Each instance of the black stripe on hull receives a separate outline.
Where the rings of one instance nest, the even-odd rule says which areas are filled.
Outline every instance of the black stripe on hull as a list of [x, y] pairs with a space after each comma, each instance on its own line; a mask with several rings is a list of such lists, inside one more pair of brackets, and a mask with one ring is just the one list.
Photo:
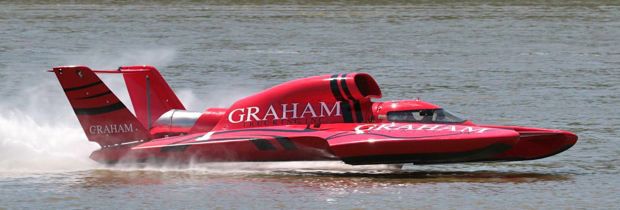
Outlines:
[[191, 145], [179, 145], [177, 146], [171, 146], [163, 147], [159, 150], [162, 152], [183, 152]]
[[360, 123], [364, 122], [363, 116], [361, 108], [361, 105], [359, 101], [355, 100], [354, 103], [354, 107], [356, 114], [357, 122]]
[[78, 98], [75, 99], [81, 100], [86, 99], [90, 99], [99, 97], [111, 94], [113, 92], [109, 91], [108, 91], [98, 94], [90, 96]]
[[363, 156], [343, 158], [343, 161], [348, 164], [354, 165], [377, 164], [413, 163], [416, 164], [433, 164], [450, 163], [467, 162], [488, 160], [494, 156], [512, 148], [512, 146], [501, 143], [497, 143], [487, 147], [475, 150], [467, 151], [463, 152], [447, 153], [419, 154], [384, 155]]
[[330, 86], [333, 96], [339, 101], [343, 101], [344, 99], [340, 92], [338, 87], [337, 80], [338, 74], [335, 74], [331, 76], [330, 82]]
[[338, 74], [335, 74], [331, 76], [330, 85], [331, 90], [333, 94], [337, 101], [340, 101], [341, 115], [342, 113], [344, 122], [350, 123], [353, 122], [350, 104], [344, 98], [340, 92], [338, 85]]
[[351, 107], [349, 103], [345, 101], [341, 101], [341, 109], [343, 116], [344, 122], [348, 123], [352, 123], [353, 121], [351, 110]]
[[92, 108], [75, 108], [74, 111], [77, 115], [94, 115], [107, 113], [126, 108], [124, 104], [121, 102], [119, 102], [108, 106]]
[[252, 142], [259, 150], [264, 151], [276, 150], [276, 149], [268, 140], [264, 139], [253, 139], [249, 141]]
[[341, 86], [346, 95], [349, 100], [353, 101], [356, 117], [356, 122], [360, 123], [364, 121], [363, 116], [361, 112], [361, 106], [358, 100], [354, 99], [354, 98], [351, 93], [346, 82], [346, 75], [348, 74], [343, 74], [341, 80], [340, 79], [341, 85]]
[[288, 138], [284, 137], [275, 137], [275, 138], [282, 147], [286, 150], [296, 150], [297, 148], [293, 142]]
[[101, 84], [103, 84], [103, 82], [101, 80], [90, 84], [85, 85], [71, 88], [63, 89], [65, 93], [66, 92], [67, 92], [79, 90], [87, 88]]

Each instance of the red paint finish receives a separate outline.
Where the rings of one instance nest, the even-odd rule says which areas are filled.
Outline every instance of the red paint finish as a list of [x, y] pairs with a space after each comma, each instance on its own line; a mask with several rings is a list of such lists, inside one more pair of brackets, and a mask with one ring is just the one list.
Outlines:
[[[56, 67], [52, 70], [57, 76], [89, 139], [102, 145], [103, 149], [93, 152], [91, 158], [99, 162], [112, 163], [127, 161], [234, 161], [288, 161], [311, 160], [341, 160], [349, 164], [367, 164], [400, 163], [431, 164], [480, 161], [504, 161], [527, 160], [542, 158], [562, 152], [576, 143], [577, 136], [567, 131], [509, 126], [481, 125], [453, 116], [439, 106], [419, 100], [373, 102], [372, 98], [379, 98], [383, 95], [377, 83], [369, 74], [357, 73], [326, 75], [294, 80], [278, 85], [237, 101], [230, 108], [208, 108], [201, 112], [187, 112], [172, 90], [154, 67], [146, 66], [121, 67], [117, 70], [92, 70], [83, 66]], [[119, 73], [124, 76], [137, 116], [132, 115], [94, 73]], [[106, 104], [119, 104], [114, 107]]]
[[203, 113], [198, 119], [195, 125], [191, 128], [190, 133], [207, 132], [212, 130], [223, 117], [225, 113], [226, 113], [228, 109], [226, 108], [207, 108]]
[[138, 140], [150, 140], [150, 136], [148, 131], [134, 116], [98, 77], [98, 76], [87, 67], [81, 66], [74, 66], [72, 67], [59, 67], [52, 70], [57, 77], [86, 135], [90, 141], [96, 142], [105, 147]]

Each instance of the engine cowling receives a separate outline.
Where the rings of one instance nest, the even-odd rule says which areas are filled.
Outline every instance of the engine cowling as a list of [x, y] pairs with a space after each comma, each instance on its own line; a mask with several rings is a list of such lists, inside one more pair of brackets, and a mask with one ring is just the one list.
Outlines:
[[154, 122], [150, 131], [153, 136], [157, 138], [168, 136], [174, 136], [189, 133], [191, 129], [195, 124], [198, 119], [203, 113], [198, 112], [194, 112], [183, 110], [173, 109], [163, 114], [156, 120]]
[[368, 122], [372, 120], [372, 110], [371, 98], [379, 98], [383, 95], [377, 83], [370, 75], [363, 73], [324, 75], [294, 80], [281, 84], [240, 100], [233, 104], [226, 112], [214, 129], [237, 129], [247, 127], [256, 127], [295, 124], [311, 124], [349, 122]]

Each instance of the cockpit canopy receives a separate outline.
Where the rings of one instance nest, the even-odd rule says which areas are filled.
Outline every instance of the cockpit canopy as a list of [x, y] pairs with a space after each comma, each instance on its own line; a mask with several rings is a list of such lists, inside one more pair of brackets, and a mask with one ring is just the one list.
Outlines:
[[414, 110], [396, 111], [392, 111], [387, 113], [387, 121], [392, 122], [408, 122], [431, 123], [461, 123], [467, 121], [446, 110], [440, 108], [438, 109], [428, 109]]

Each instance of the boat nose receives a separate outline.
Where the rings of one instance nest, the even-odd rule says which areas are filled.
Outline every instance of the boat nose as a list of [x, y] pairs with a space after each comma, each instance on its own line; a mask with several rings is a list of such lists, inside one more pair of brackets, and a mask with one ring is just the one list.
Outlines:
[[562, 130], [559, 130], [560, 135], [555, 135], [553, 139], [557, 146], [555, 146], [556, 150], [553, 154], [557, 154], [567, 150], [576, 144], [578, 137], [577, 135], [571, 132]]
[[578, 138], [579, 137], [575, 134], [567, 131], [562, 131], [563, 139], [564, 142], [567, 147], [570, 147], [577, 143]]

